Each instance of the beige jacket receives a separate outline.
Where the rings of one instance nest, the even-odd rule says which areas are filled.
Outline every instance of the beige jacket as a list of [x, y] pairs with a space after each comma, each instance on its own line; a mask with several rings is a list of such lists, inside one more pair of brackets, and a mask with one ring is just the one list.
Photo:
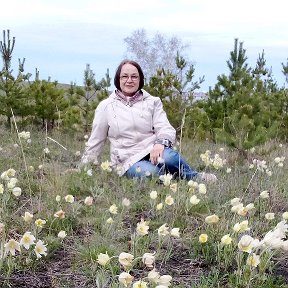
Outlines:
[[127, 97], [127, 102], [119, 98], [114, 91], [110, 97], [100, 102], [96, 109], [93, 124], [92, 131], [82, 158], [82, 164], [90, 162], [98, 165], [98, 157], [107, 138], [110, 140], [110, 155], [112, 164], [119, 175], [122, 175], [134, 164], [150, 153], [156, 139], [169, 139], [174, 145], [176, 132], [169, 122], [163, 108], [160, 98], [152, 96], [143, 89], [143, 96], [135, 103], [129, 103], [129, 97]]

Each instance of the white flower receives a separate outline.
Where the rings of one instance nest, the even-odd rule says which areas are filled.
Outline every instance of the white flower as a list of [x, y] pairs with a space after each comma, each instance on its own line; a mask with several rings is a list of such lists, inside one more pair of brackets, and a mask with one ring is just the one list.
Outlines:
[[3, 194], [4, 192], [4, 188], [3, 184], [0, 183], [0, 194]]
[[265, 216], [266, 219], [269, 220], [273, 220], [275, 218], [275, 214], [273, 213], [266, 213]]
[[173, 177], [172, 175], [168, 173], [168, 174], [161, 175], [159, 178], [162, 182], [163, 180], [163, 185], [165, 186], [169, 186]]
[[260, 198], [265, 199], [265, 198], [269, 198], [269, 192], [266, 190], [262, 191], [260, 194]]
[[251, 236], [247, 235], [243, 235], [238, 243], [238, 247], [240, 251], [246, 252], [249, 253], [251, 252], [253, 247], [254, 247], [254, 240]]
[[196, 181], [190, 180], [189, 180], [187, 184], [189, 187], [198, 188], [198, 183]]
[[174, 204], [174, 200], [172, 196], [171, 198], [171, 195], [168, 195], [165, 199], [165, 203], [170, 206]]
[[180, 233], [179, 232], [180, 228], [172, 228], [170, 232], [170, 235], [174, 237], [179, 238], [180, 237]]
[[219, 222], [219, 217], [217, 215], [213, 214], [213, 215], [208, 216], [205, 218], [205, 222], [208, 224], [215, 224]]
[[206, 194], [207, 191], [206, 186], [204, 183], [200, 183], [198, 186], [198, 190], [200, 194]]
[[126, 207], [129, 207], [131, 205], [131, 201], [129, 199], [125, 198], [122, 200], [122, 205]]
[[40, 257], [41, 259], [42, 255], [46, 256], [48, 254], [46, 253], [47, 249], [46, 244], [45, 246], [43, 242], [44, 241], [38, 240], [35, 246], [34, 251], [38, 260]]
[[74, 196], [69, 194], [67, 195], [66, 195], [64, 199], [65, 199], [65, 201], [69, 203], [73, 203], [74, 201]]
[[108, 252], [104, 253], [106, 254], [100, 253], [97, 258], [97, 263], [101, 265], [101, 266], [105, 266], [110, 260], [111, 259], [107, 253]]
[[9, 189], [13, 189], [16, 185], [17, 181], [18, 182], [17, 178], [10, 178], [8, 183], [7, 184], [7, 188]]
[[101, 164], [101, 169], [104, 171], [111, 172], [112, 170], [111, 165], [113, 164], [111, 162], [107, 161], [103, 162]]
[[122, 272], [119, 276], [118, 278], [119, 282], [125, 286], [126, 287], [131, 284], [134, 278], [133, 276], [126, 272]]
[[141, 280], [140, 280], [136, 282], [135, 282], [132, 287], [135, 288], [147, 288], [148, 287], [146, 282]]
[[26, 211], [24, 214], [25, 215], [21, 217], [23, 218], [25, 222], [31, 222], [33, 217], [33, 213], [32, 215], [31, 213]]
[[245, 220], [239, 223], [236, 223], [233, 228], [234, 231], [238, 233], [245, 232], [243, 231], [248, 231], [251, 229], [248, 226], [248, 220]]
[[149, 227], [147, 223], [147, 222], [142, 219], [141, 220], [138, 224], [137, 222], [137, 227], [136, 229], [137, 235], [143, 236], [148, 234]]
[[171, 285], [170, 280], [171, 282], [172, 278], [170, 275], [163, 275], [161, 276], [160, 276], [158, 280], [158, 284], [163, 285], [167, 287]]
[[130, 268], [128, 267], [132, 266], [132, 261], [134, 260], [134, 256], [132, 254], [124, 252], [120, 253], [120, 254], [118, 258], [119, 263], [125, 268], [123, 269]]
[[231, 173], [232, 169], [231, 168], [227, 168], [226, 171], [227, 174]]
[[87, 175], [91, 177], [93, 174], [93, 173], [92, 169], [88, 169], [86, 172]]
[[176, 193], [177, 191], [177, 183], [174, 183], [170, 185], [170, 188], [172, 192]]
[[153, 265], [155, 261], [155, 256], [153, 256], [157, 253], [155, 252], [153, 253], [144, 253], [142, 257], [142, 261], [145, 266], [149, 268], [153, 268]]
[[275, 163], [277, 164], [281, 162], [281, 158], [280, 157], [276, 157], [274, 160]]
[[157, 283], [160, 277], [159, 271], [158, 273], [155, 269], [155, 268], [149, 272], [147, 276], [149, 281], [155, 283]]
[[157, 191], [154, 190], [150, 192], [150, 197], [153, 201], [154, 200], [157, 198]]
[[158, 228], [158, 235], [161, 236], [165, 236], [169, 234], [169, 228], [166, 223], [164, 224]]
[[20, 241], [20, 245], [22, 245], [27, 251], [30, 247], [30, 246], [34, 244], [34, 241], [37, 239], [30, 233], [32, 232], [25, 232], [25, 233], [22, 237]]
[[61, 230], [58, 234], [57, 236], [61, 239], [64, 239], [67, 235], [67, 233], [63, 230]]
[[23, 190], [19, 187], [14, 187], [12, 191], [12, 192], [15, 197], [19, 197], [21, 195], [22, 191]]
[[87, 196], [84, 201], [84, 204], [88, 206], [91, 206], [93, 203], [93, 197], [89, 196]]
[[200, 201], [200, 199], [198, 199], [196, 195], [192, 195], [190, 199], [190, 203], [193, 205], [197, 205]]
[[247, 261], [248, 262], [246, 262], [248, 266], [254, 267], [254, 268], [258, 266], [260, 262], [260, 255], [256, 255], [254, 252], [253, 254], [248, 256]]
[[15, 239], [10, 239], [5, 245], [4, 243], [5, 252], [8, 254], [9, 253], [14, 256], [15, 256], [15, 252], [16, 250], [20, 252], [21, 251], [20, 247], [20, 243], [14, 240]]
[[241, 204], [241, 199], [239, 198], [233, 198], [230, 202], [230, 204], [233, 206], [237, 206], [235, 205]]
[[55, 198], [56, 201], [59, 202], [61, 201], [61, 196], [59, 195], [58, 194]]

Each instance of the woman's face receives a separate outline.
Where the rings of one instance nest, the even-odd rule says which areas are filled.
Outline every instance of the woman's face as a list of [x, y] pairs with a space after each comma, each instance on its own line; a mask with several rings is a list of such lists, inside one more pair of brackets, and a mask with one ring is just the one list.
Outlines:
[[138, 91], [139, 85], [140, 80], [139, 73], [136, 67], [128, 63], [123, 65], [121, 70], [120, 77], [120, 86], [122, 93], [126, 96], [132, 96]]

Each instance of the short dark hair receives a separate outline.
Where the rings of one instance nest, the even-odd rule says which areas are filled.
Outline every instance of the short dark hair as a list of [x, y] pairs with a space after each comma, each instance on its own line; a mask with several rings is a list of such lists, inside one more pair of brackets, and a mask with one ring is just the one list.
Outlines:
[[142, 69], [140, 65], [136, 62], [135, 61], [126, 59], [121, 62], [117, 68], [116, 71], [114, 78], [114, 84], [117, 89], [121, 91], [120, 84], [120, 75], [122, 67], [126, 64], [130, 64], [137, 68], [139, 75], [140, 79], [139, 80], [139, 86], [138, 90], [142, 89], [144, 85], [144, 74]]

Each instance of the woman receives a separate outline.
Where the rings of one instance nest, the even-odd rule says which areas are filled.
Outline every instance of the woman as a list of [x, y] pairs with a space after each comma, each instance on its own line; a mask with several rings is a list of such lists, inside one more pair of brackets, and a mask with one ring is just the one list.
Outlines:
[[175, 130], [169, 122], [163, 108], [160, 98], [152, 96], [142, 89], [144, 85], [144, 74], [139, 64], [134, 61], [129, 60], [125, 60], [120, 63], [115, 73], [114, 82], [116, 89], [108, 98], [99, 103], [98, 107], [96, 108], [91, 135], [88, 141], [86, 150], [82, 158], [82, 165], [91, 162], [98, 165], [98, 157], [107, 138], [110, 140], [110, 153], [112, 165], [116, 170], [120, 176], [125, 175], [130, 178], [135, 177], [143, 177], [153, 175], [161, 175], [167, 173], [173, 174], [176, 177], [189, 180], [197, 176], [202, 178], [202, 180], [216, 180], [215, 175], [204, 173], [199, 173], [193, 170], [177, 151], [171, 148], [175, 141]]

